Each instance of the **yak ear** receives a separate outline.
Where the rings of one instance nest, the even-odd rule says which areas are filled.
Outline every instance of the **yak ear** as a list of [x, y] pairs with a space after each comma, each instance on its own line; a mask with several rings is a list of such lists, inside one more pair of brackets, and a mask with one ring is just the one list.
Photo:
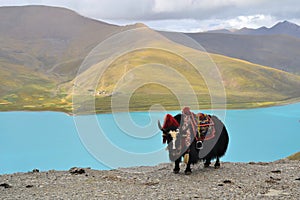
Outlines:
[[164, 130], [161, 125], [160, 120], [158, 120], [158, 127], [161, 131], [165, 131]]

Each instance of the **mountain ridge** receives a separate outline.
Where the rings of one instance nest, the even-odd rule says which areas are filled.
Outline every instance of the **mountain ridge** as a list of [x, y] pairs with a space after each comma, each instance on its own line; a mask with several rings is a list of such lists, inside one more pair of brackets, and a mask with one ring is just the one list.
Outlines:
[[205, 31], [208, 33], [218, 33], [233, 34], [252, 35], [277, 35], [275, 34], [284, 35], [288, 35], [294, 37], [300, 38], [300, 26], [294, 23], [293, 23], [286, 20], [279, 22], [272, 26], [273, 27], [268, 28], [264, 26], [257, 28], [250, 28], [244, 27], [240, 29], [231, 30], [225, 29]]
[[300, 73], [300, 38], [294, 37], [287, 35], [272, 34], [268, 35], [254, 34], [256, 35], [243, 34], [225, 33], [221, 33], [185, 33], [199, 43], [207, 52], [219, 54], [235, 58], [237, 58], [262, 65], [268, 66], [285, 71], [299, 75]]

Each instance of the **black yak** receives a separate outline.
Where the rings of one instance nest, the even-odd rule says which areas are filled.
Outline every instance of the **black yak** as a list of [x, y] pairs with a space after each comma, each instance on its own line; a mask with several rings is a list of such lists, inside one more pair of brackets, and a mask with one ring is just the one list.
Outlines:
[[191, 174], [191, 170], [190, 165], [196, 163], [200, 160], [205, 160], [204, 167], [208, 167], [211, 163], [211, 159], [216, 159], [215, 168], [220, 168], [220, 162], [219, 158], [223, 156], [227, 149], [229, 141], [229, 137], [225, 126], [217, 117], [201, 113], [195, 114], [190, 112], [189, 108], [183, 108], [182, 114], [178, 114], [174, 117], [169, 114], [166, 115], [164, 120], [163, 127], [158, 120], [159, 129], [163, 131], [163, 143], [167, 142], [168, 144], [169, 157], [171, 161], [175, 161], [174, 173], [179, 173], [180, 169], [179, 165], [183, 156], [187, 165], [185, 170], [185, 174]]

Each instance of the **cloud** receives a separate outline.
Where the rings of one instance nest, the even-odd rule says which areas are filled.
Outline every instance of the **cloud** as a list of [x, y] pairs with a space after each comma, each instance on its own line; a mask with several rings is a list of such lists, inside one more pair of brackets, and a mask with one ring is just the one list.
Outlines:
[[57, 0], [17, 0], [13, 1], [7, 0], [0, 0], [0, 5], [18, 5], [39, 4], [65, 7], [73, 9], [82, 14], [96, 18], [110, 20], [114, 19], [125, 20], [159, 20], [182, 19], [212, 19], [233, 18], [237, 16], [264, 15], [270, 15], [276, 17], [300, 17], [300, 2], [296, 0], [275, 1], [269, 0], [141, 0], [76, 0], [69, 0], [65, 1]]
[[82, 15], [96, 19], [111, 22], [118, 24], [142, 22], [153, 28], [160, 29], [168, 28], [168, 30], [172, 30], [176, 29], [180, 30], [193, 31], [216, 28], [240, 28], [245, 26], [255, 28], [259, 26], [270, 26], [278, 21], [289, 20], [296, 22], [300, 22], [300, 2], [296, 0], [275, 1], [269, 0], [68, 0], [64, 1], [58, 0], [17, 0], [13, 1], [7, 0], [0, 0], [0, 5], [27, 5], [34, 4], [56, 6], [65, 7], [74, 10]]

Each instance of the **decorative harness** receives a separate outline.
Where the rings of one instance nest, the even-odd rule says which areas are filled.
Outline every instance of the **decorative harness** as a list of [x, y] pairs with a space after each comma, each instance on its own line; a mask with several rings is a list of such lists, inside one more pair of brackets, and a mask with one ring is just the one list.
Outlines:
[[210, 115], [205, 114], [201, 113], [199, 113], [197, 114], [198, 120], [198, 134], [196, 138], [197, 139], [198, 137], [198, 141], [200, 139], [201, 141], [213, 139], [215, 136], [215, 129], [213, 120], [212, 120]]
[[[186, 136], [185, 140], [186, 140], [185, 144], [188, 148], [190, 146], [191, 142], [192, 141], [188, 139], [195, 139], [197, 142], [197, 144], [200, 143], [202, 144], [204, 140], [209, 140], [215, 137], [215, 132], [214, 123], [209, 115], [201, 113], [196, 114], [192, 113], [188, 107], [185, 107], [182, 112], [182, 117], [183, 121], [181, 124], [180, 132], [186, 133], [186, 134], [182, 136]], [[193, 134], [194, 138], [191, 138], [191, 131]]]

